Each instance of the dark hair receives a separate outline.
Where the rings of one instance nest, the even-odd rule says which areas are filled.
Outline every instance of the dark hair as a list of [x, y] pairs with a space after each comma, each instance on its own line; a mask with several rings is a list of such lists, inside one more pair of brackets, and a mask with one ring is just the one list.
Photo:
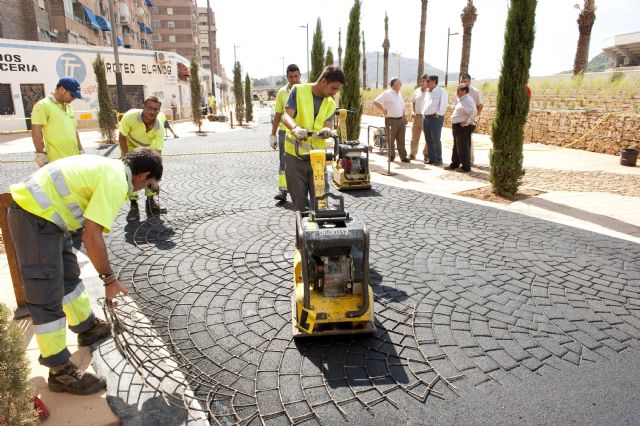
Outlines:
[[299, 67], [295, 64], [291, 64], [286, 67], [286, 72], [287, 76], [290, 72], [300, 72], [300, 71]]
[[439, 80], [438, 76], [434, 74], [435, 75], [429, 75], [426, 80], [433, 81], [436, 83], [437, 86]]
[[399, 77], [395, 77], [391, 79], [389, 84], [390, 86], [390, 87], [394, 85], [396, 81], [399, 81], [400, 79]]
[[460, 90], [464, 91], [465, 93], [469, 93], [469, 85], [465, 83], [461, 83], [463, 84], [458, 85], [457, 89]]
[[338, 82], [346, 86], [346, 81], [344, 73], [340, 67], [332, 65], [327, 65], [324, 69], [319, 77], [318, 76], [317, 83], [323, 79], [324, 79], [329, 83]]
[[148, 101], [160, 104], [161, 106], [161, 101], [155, 96], [149, 96], [144, 100], [143, 105], [145, 105]]
[[424, 79], [428, 79], [429, 77], [430, 76], [426, 73], [424, 74], [419, 78]]
[[150, 173], [149, 177], [157, 180], [161, 180], [163, 172], [162, 158], [158, 152], [149, 148], [138, 148], [126, 154], [123, 158], [124, 163], [129, 166], [133, 175], [148, 172]]

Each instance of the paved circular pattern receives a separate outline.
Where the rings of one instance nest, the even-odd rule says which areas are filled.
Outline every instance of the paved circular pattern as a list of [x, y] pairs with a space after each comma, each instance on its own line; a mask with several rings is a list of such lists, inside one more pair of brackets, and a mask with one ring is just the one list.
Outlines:
[[[169, 208], [169, 215], [137, 224], [126, 224], [123, 211], [107, 240], [111, 258], [141, 312], [128, 311], [126, 304], [115, 311], [125, 337], [118, 344], [149, 383], [169, 378], [191, 390], [166, 392], [170, 402], [206, 411], [214, 423], [272, 424], [348, 422], [358, 424], [379, 424], [428, 418], [429, 406], [471, 392], [519, 382], [577, 365], [615, 359], [619, 352], [640, 347], [640, 246], [635, 244], [499, 210], [416, 192], [378, 185], [371, 190], [345, 194], [347, 208], [358, 215], [370, 229], [372, 285], [374, 289], [377, 333], [373, 336], [292, 340], [290, 326], [294, 215], [289, 206], [275, 207], [272, 196], [276, 188], [276, 153], [250, 152], [238, 154], [167, 157], [160, 202]], [[265, 128], [170, 144], [165, 153], [263, 149]], [[163, 344], [152, 344], [149, 335], [157, 335]]]

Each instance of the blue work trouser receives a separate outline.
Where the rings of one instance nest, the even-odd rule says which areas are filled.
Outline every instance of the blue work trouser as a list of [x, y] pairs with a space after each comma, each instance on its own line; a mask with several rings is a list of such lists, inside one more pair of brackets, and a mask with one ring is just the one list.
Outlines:
[[442, 163], [442, 154], [441, 133], [444, 120], [444, 116], [425, 116], [424, 119], [423, 126], [427, 148], [427, 155], [429, 160], [438, 163]]
[[94, 318], [89, 299], [80, 278], [80, 270], [76, 256], [72, 249], [71, 233], [63, 231], [55, 224], [24, 210], [14, 202], [8, 212], [8, 222], [14, 245], [24, 287], [26, 305], [31, 316], [37, 341], [41, 354], [39, 361], [43, 366], [52, 367], [66, 363], [71, 355], [66, 346], [66, 324], [75, 333], [85, 332], [93, 326]]

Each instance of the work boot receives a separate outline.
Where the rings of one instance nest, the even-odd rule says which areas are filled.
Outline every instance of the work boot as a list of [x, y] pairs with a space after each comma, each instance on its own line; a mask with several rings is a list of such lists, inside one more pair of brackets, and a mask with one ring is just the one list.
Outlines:
[[287, 191], [281, 190], [274, 196], [274, 199], [282, 202], [286, 201], [287, 197]]
[[94, 320], [93, 326], [89, 329], [83, 332], [79, 333], [77, 338], [78, 346], [89, 346], [96, 342], [100, 340], [111, 336], [111, 329], [108, 323], [96, 317]]
[[131, 205], [129, 213], [127, 215], [127, 221], [139, 221], [140, 217], [140, 215], [138, 205], [136, 200], [131, 200]]
[[154, 198], [152, 197], [147, 197], [146, 202], [146, 212], [147, 216], [156, 216], [161, 214], [165, 214], [167, 213], [167, 209], [165, 208], [161, 208]]
[[96, 393], [106, 388], [106, 381], [89, 372], [84, 372], [80, 370], [72, 362], [68, 362], [59, 366], [51, 367], [49, 371], [48, 386], [49, 390], [53, 392], [66, 392], [77, 395], [87, 395]]

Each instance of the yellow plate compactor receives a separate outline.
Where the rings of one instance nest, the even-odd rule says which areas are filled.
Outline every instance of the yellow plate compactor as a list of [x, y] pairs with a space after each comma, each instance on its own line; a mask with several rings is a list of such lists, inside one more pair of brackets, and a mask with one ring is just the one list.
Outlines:
[[339, 109], [337, 115], [338, 119], [339, 137], [335, 138], [334, 151], [334, 161], [332, 166], [333, 182], [336, 188], [341, 191], [359, 189], [371, 189], [369, 163], [369, 148], [367, 144], [362, 143], [358, 140], [347, 141], [347, 131], [346, 127], [347, 119], [347, 115], [353, 112], [345, 109]]
[[333, 154], [322, 150], [313, 150], [309, 153], [298, 156], [311, 162], [313, 173], [315, 196], [312, 210], [308, 212], [297, 212], [296, 223], [296, 248], [294, 256], [294, 291], [292, 297], [292, 325], [294, 337], [346, 334], [375, 333], [373, 305], [373, 294], [369, 279], [369, 234], [367, 228], [357, 217], [345, 211], [343, 197], [325, 193], [326, 177], [326, 162], [333, 160]]

